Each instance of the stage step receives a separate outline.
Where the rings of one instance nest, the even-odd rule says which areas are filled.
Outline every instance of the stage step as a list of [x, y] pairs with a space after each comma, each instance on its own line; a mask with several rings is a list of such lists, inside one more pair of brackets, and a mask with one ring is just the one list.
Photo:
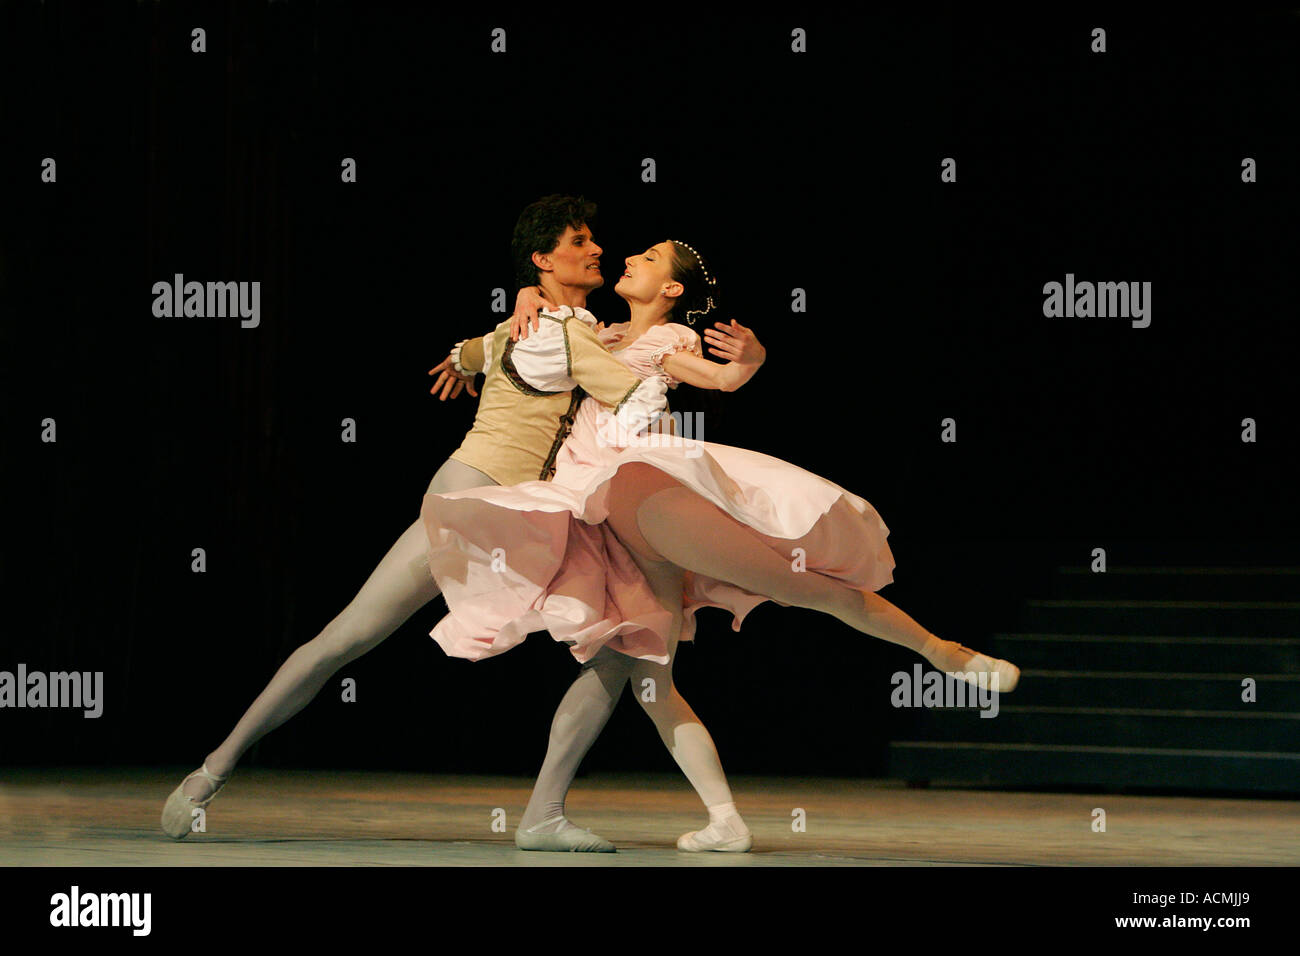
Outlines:
[[1121, 600], [1117, 599], [1038, 599], [1025, 602], [1021, 624], [1027, 630], [1064, 634], [1175, 636], [1184, 635], [1231, 637], [1300, 638], [1300, 601]]
[[904, 771], [890, 774], [917, 783], [1026, 787], [1062, 787], [1118, 790], [1147, 789], [1182, 789], [1279, 794], [1300, 793], [1300, 753], [1158, 748], [903, 741], [891, 744], [891, 756]]
[[1011, 661], [1023, 670], [1063, 671], [1172, 672], [1219, 674], [1241, 678], [1300, 674], [1300, 638], [1228, 638], [1218, 637], [1032, 633], [1018, 634], [996, 634], [983, 650]]
[[1015, 692], [999, 696], [996, 717], [981, 717], [978, 708], [915, 708], [906, 737], [890, 744], [890, 775], [908, 780], [974, 785], [1171, 789], [1300, 794], [1300, 600], [1300, 568], [1287, 565], [1253, 568], [1180, 568], [1154, 564], [1094, 574], [1084, 568], [1058, 567], [1049, 589], [1054, 598], [1027, 600], [1021, 618], [1022, 632], [995, 634], [979, 648], [1018, 664], [1023, 674]]
[[1115, 567], [1098, 574], [1086, 567], [1064, 566], [1057, 568], [1047, 598], [1059, 599], [1223, 601], [1242, 600], [1269, 601], [1288, 601], [1300, 598], [1300, 567], [1232, 568]]
[[1070, 745], [1107, 745], [1118, 742], [1139, 741], [1163, 748], [1238, 751], [1287, 751], [1300, 739], [1300, 713], [1247, 710], [1254, 705], [1242, 704], [1240, 714], [1200, 710], [1166, 710], [1135, 708], [1034, 707], [1010, 704], [1014, 694], [999, 697], [997, 710], [985, 709], [992, 717], [981, 716], [981, 709], [916, 708], [912, 736], [918, 742], [958, 741], [971, 744], [998, 743]]
[[1256, 707], [1263, 710], [1300, 713], [1300, 674], [1252, 676], [1255, 681], [1255, 703], [1246, 703], [1242, 700], [1244, 671], [1230, 674], [1153, 672], [1036, 670], [1023, 669], [1021, 682], [1013, 694], [1002, 699], [1017, 706], [1062, 707], [1081, 706], [1125, 708], [1139, 701], [1142, 707], [1159, 709], [1246, 712], [1246, 708]]

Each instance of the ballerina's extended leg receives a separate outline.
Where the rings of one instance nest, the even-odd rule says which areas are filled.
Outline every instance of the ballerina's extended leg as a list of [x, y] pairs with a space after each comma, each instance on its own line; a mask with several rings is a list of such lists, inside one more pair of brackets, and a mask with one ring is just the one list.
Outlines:
[[[868, 634], [915, 650], [935, 667], [975, 683], [984, 680], [994, 691], [1011, 691], [1019, 681], [1019, 669], [1009, 662], [998, 660], [932, 634], [897, 607], [876, 593], [860, 591], [816, 571], [797, 571], [758, 534], [693, 491], [680, 486], [663, 488], [639, 500], [634, 529], [615, 526], [616, 534], [637, 536], [660, 556], [690, 570], [721, 580], [786, 604], [823, 611]], [[620, 518], [611, 514], [612, 525]]]

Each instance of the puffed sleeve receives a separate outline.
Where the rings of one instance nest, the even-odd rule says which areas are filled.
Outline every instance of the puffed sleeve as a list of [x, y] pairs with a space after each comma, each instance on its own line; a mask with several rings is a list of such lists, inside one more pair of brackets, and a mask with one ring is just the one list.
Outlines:
[[693, 330], [686, 326], [675, 323], [666, 323], [646, 332], [645, 336], [652, 336], [653, 350], [650, 354], [650, 360], [657, 369], [664, 373], [670, 386], [674, 387], [681, 383], [663, 369], [663, 358], [684, 350], [702, 358], [701, 338]]
[[518, 342], [507, 342], [502, 358], [503, 368], [510, 377], [518, 377], [523, 384], [539, 391], [552, 392], [571, 390], [575, 384], [570, 374], [570, 352], [568, 338], [565, 332], [565, 319], [555, 317], [564, 313], [543, 312], [540, 328]]
[[490, 345], [493, 332], [484, 336], [459, 342], [455, 346], [452, 351], [453, 361], [459, 371], [472, 374], [482, 372], [490, 363]]

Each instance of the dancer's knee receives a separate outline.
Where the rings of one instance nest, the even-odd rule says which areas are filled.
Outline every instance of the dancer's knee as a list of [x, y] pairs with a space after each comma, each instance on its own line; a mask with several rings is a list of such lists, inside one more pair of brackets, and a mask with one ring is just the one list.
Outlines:
[[637, 661], [627, 655], [603, 647], [594, 657], [582, 665], [583, 672], [590, 672], [599, 680], [611, 697], [615, 697], [621, 692]]
[[693, 713], [670, 679], [663, 685], [648, 682], [654, 678], [644, 678], [641, 686], [634, 686], [638, 701], [661, 735], [667, 740], [671, 738], [675, 728], [694, 719]]
[[625, 654], [603, 647], [598, 653], [582, 665], [583, 669], [594, 670], [604, 675], [619, 676], [627, 676], [636, 664], [638, 660]]
[[655, 560], [667, 561], [684, 566], [690, 540], [720, 514], [720, 509], [693, 491], [680, 485], [661, 488], [640, 501], [634, 514], [637, 530], [649, 547], [660, 556]]
[[653, 710], [660, 711], [667, 707], [671, 707], [676, 699], [680, 698], [673, 681], [671, 671], [665, 667], [656, 666], [638, 668], [630, 676], [633, 692], [641, 706], [648, 713]]
[[323, 636], [319, 636], [313, 640], [301, 645], [292, 653], [284, 666], [303, 676], [307, 681], [323, 682], [339, 670], [351, 659], [343, 649], [332, 639], [327, 639]]
[[643, 530], [652, 523], [642, 519], [641, 514], [646, 501], [668, 489], [686, 490], [675, 479], [654, 467], [643, 463], [635, 462], [621, 466], [611, 482], [611, 506], [609, 518], [610, 525], [629, 550], [645, 559], [655, 562], [667, 560], [650, 542]]
[[314, 639], [300, 648], [310, 659], [314, 667], [326, 668], [331, 666], [337, 669], [370, 651], [390, 635], [395, 628], [385, 628], [384, 623], [376, 626], [374, 621], [365, 621], [345, 611]]

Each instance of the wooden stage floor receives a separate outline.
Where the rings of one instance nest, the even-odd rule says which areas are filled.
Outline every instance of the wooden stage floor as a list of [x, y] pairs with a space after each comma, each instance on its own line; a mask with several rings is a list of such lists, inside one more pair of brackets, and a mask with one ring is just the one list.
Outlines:
[[[579, 779], [568, 801], [569, 818], [618, 844], [618, 854], [523, 853], [513, 846], [513, 829], [531, 790], [531, 779], [360, 772], [239, 770], [208, 810], [207, 831], [174, 843], [158, 829], [164, 798], [190, 768], [150, 769], [6, 771], [0, 781], [0, 865], [11, 866], [810, 866], [1272, 866], [1300, 864], [1300, 804], [1296, 801], [905, 788], [899, 781], [733, 777], [735, 799], [756, 837], [749, 854], [686, 854], [674, 849], [678, 834], [705, 826], [708, 817], [684, 779], [668, 775], [601, 775]], [[1106, 811], [1106, 832], [1093, 832], [1093, 808]], [[506, 832], [493, 831], [493, 811], [505, 810]], [[792, 830], [796, 807], [806, 813], [806, 832]]]

